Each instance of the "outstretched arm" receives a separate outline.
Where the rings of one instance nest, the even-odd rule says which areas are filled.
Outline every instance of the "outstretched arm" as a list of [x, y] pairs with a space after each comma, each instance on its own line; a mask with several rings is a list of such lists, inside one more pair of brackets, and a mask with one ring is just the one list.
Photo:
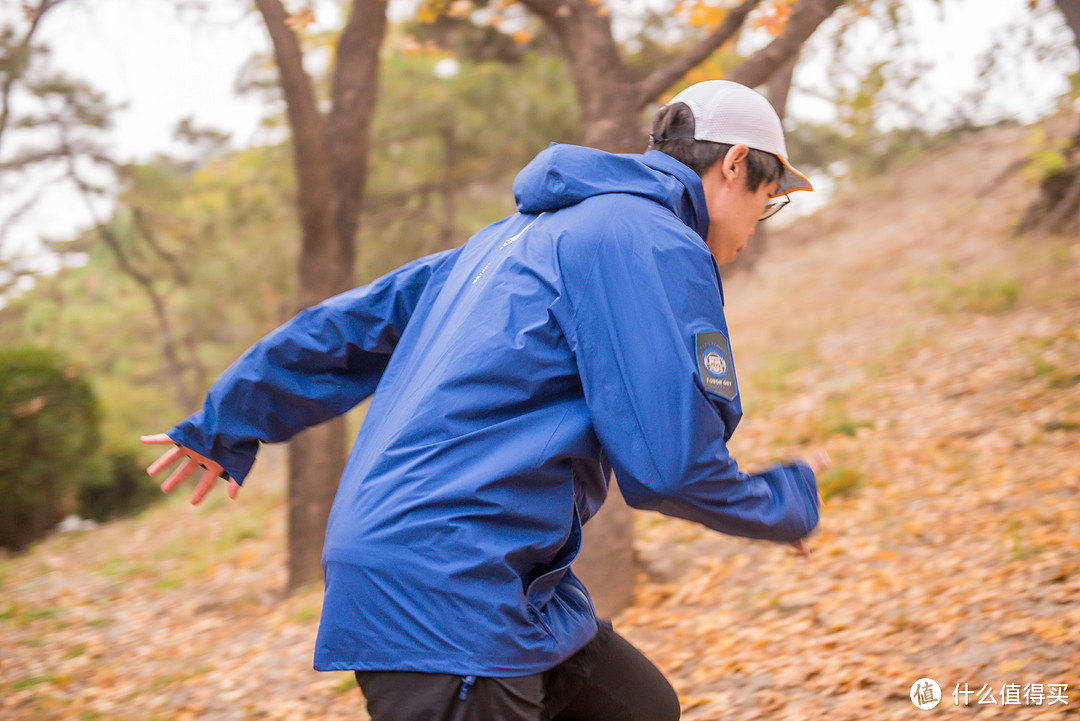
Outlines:
[[242, 484], [253, 463], [260, 443], [285, 441], [297, 433], [345, 412], [373, 393], [405, 328], [426, 293], [438, 293], [460, 250], [454, 249], [413, 261], [366, 286], [349, 291], [306, 310], [259, 341], [225, 371], [209, 390], [203, 408], [165, 433], [143, 438], [146, 444], [174, 443], [178, 448], [166, 453], [147, 470], [153, 475], [185, 456], [189, 459], [162, 485], [166, 493], [202, 466], [207, 468], [192, 500], [197, 503], [213, 485], [213, 477], [223, 474], [237, 485]]
[[741, 416], [741, 406], [715, 264], [702, 240], [680, 232], [655, 232], [645, 239], [625, 219], [614, 215], [597, 224], [596, 236], [605, 241], [566, 248], [563, 271], [573, 279], [568, 311], [560, 310], [559, 318], [573, 348], [595, 432], [613, 466], [624, 497], [629, 505], [691, 520], [727, 534], [794, 544], [798, 551], [806, 548], [798, 543], [813, 531], [819, 516], [815, 471], [822, 467], [821, 458], [776, 465], [755, 473], [744, 473], [728, 452], [727, 442]]

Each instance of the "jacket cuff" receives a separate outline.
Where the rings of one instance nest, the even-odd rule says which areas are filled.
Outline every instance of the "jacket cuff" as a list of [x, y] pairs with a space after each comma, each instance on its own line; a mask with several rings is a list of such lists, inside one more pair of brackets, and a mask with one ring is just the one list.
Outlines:
[[193, 417], [178, 424], [171, 429], [166, 434], [176, 443], [192, 450], [221, 465], [231, 479], [242, 485], [254, 462], [259, 445], [257, 441], [244, 442], [237, 448], [227, 447], [215, 438], [204, 433], [194, 422]]

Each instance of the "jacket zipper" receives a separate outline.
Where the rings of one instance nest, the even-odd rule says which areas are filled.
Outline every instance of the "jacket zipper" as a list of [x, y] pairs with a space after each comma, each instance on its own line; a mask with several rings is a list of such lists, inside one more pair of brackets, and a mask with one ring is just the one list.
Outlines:
[[580, 598], [585, 601], [589, 608], [595, 620], [596, 614], [595, 607], [588, 594], [583, 591], [576, 586], [570, 583], [565, 584]]

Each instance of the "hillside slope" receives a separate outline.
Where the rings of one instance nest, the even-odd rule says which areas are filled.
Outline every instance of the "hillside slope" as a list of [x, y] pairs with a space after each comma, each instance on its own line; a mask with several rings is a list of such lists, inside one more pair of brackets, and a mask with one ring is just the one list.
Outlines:
[[[770, 252], [751, 275], [735, 277], [725, 287], [737, 369], [747, 415], [731, 443], [736, 457], [749, 466], [817, 446], [828, 447], [838, 466], [823, 482], [829, 500], [810, 561], [783, 547], [726, 538], [687, 523], [639, 513], [639, 550], [651, 573], [616, 626], [668, 672], [683, 701], [685, 719], [923, 718], [907, 698], [910, 685], [922, 676], [936, 679], [945, 695], [938, 711], [1008, 718], [1080, 714], [1080, 277], [1080, 245], [1077, 240], [1009, 234], [1034, 191], [1015, 164], [1027, 153], [1025, 127], [1000, 127], [969, 136], [835, 202], [771, 240]], [[284, 517], [279, 452], [267, 453], [235, 505], [220, 497], [194, 510], [177, 497], [137, 518], [50, 539], [27, 554], [0, 562], [0, 718], [31, 719], [363, 719], [363, 701], [348, 673], [318, 674], [309, 669], [321, 595], [316, 588], [282, 601]], [[956, 684], [979, 693], [990, 686], [996, 706], [971, 695], [964, 711], [952, 708]], [[1053, 698], [1064, 684], [1067, 704]]]

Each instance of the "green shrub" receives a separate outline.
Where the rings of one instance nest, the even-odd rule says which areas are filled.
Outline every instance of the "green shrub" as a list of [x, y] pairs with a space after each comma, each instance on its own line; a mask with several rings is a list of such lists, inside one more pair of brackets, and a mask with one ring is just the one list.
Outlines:
[[156, 482], [145, 473], [137, 453], [130, 450], [108, 450], [103, 453], [99, 461], [87, 469], [78, 485], [76, 500], [76, 512], [79, 516], [100, 521], [137, 512], [159, 498], [164, 498]]
[[18, 347], [0, 349], [0, 499], [0, 546], [18, 550], [46, 534], [70, 509], [76, 480], [92, 461], [100, 441], [98, 405], [89, 383], [69, 367], [58, 354], [45, 350]]

